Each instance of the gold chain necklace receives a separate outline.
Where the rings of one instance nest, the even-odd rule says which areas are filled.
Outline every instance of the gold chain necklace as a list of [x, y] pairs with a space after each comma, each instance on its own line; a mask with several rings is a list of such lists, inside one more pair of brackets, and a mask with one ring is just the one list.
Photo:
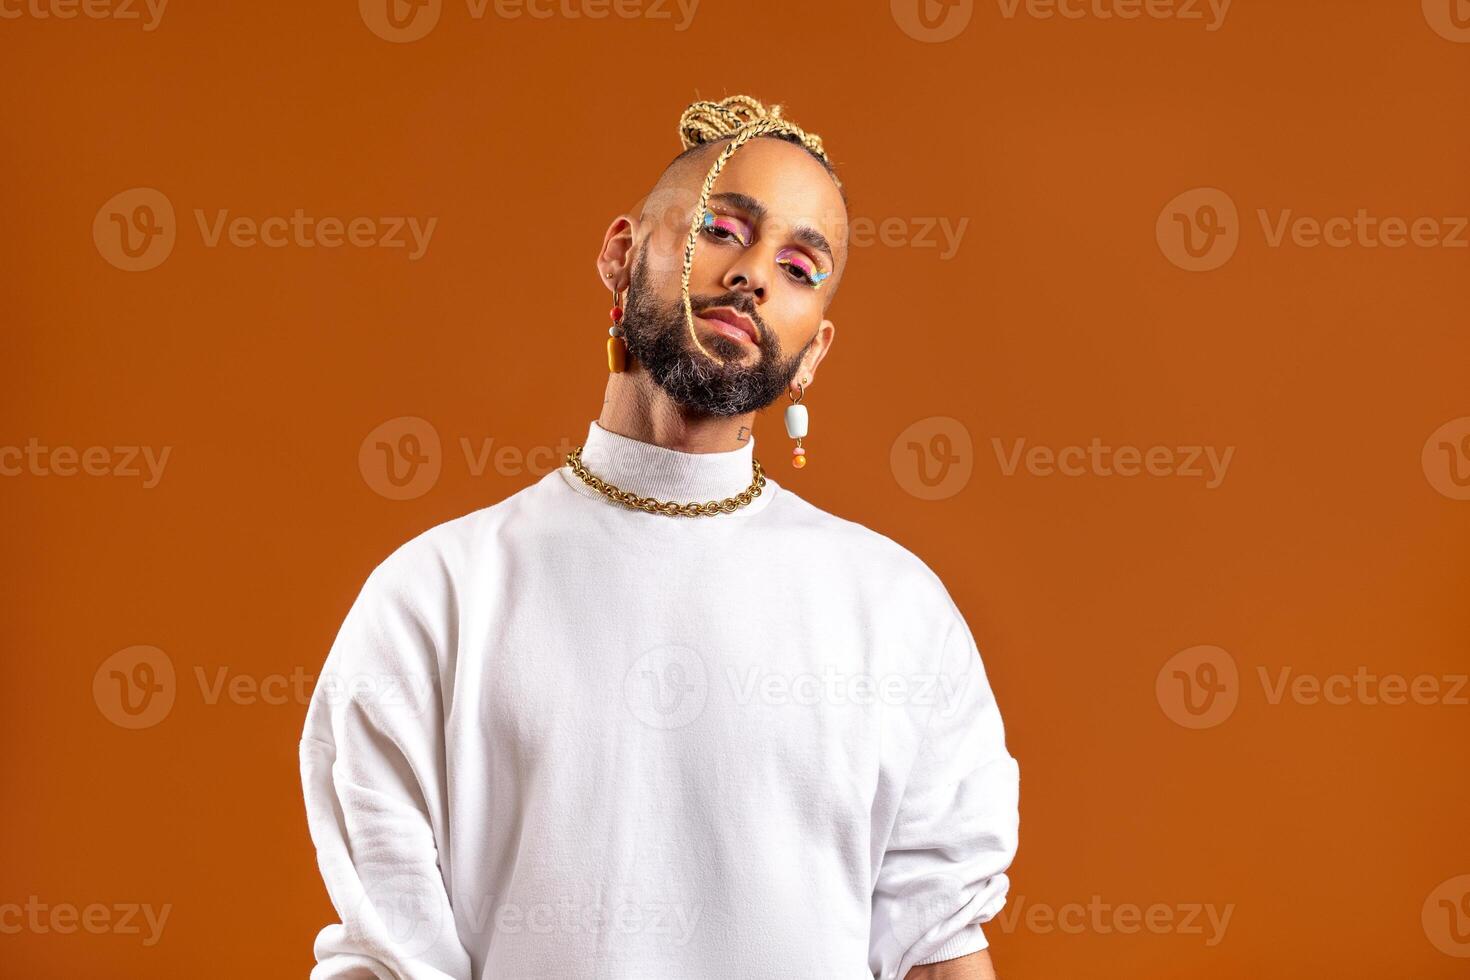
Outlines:
[[606, 482], [587, 471], [580, 460], [584, 446], [579, 446], [565, 457], [567, 464], [584, 483], [614, 502], [647, 512], [676, 516], [715, 516], [721, 513], [731, 513], [744, 506], [760, 495], [766, 482], [761, 463], [753, 458], [753, 481], [749, 487], [735, 496], [719, 501], [711, 501], [701, 504], [692, 502], [683, 504], [659, 501], [651, 497], [642, 497]]

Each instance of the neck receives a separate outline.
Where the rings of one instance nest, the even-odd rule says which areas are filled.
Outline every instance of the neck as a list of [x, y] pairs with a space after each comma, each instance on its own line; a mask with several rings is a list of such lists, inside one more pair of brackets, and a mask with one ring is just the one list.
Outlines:
[[643, 442], [688, 453], [727, 452], [749, 443], [754, 422], [754, 412], [732, 417], [692, 415], [675, 403], [654, 383], [646, 371], [630, 359], [627, 372], [609, 375], [603, 406], [597, 421], [604, 429]]

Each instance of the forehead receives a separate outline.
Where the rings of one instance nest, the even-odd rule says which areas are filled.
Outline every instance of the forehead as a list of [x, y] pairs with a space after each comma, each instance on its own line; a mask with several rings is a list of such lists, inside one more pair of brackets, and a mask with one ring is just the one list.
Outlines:
[[[765, 222], [792, 227], [802, 225], [816, 229], [828, 238], [838, 256], [845, 254], [847, 214], [840, 192], [822, 164], [801, 147], [783, 140], [756, 137], [742, 144], [726, 162], [715, 182], [712, 193], [742, 193], [761, 203], [767, 212]], [[687, 159], [683, 177], [696, 195], [710, 167], [729, 141], [724, 140]]]

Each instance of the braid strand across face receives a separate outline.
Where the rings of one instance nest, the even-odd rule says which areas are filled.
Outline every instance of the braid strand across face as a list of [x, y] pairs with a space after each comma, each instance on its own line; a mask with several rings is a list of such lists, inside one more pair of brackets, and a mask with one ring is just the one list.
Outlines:
[[[694, 327], [689, 285], [695, 247], [716, 178], [732, 154], [749, 139], [759, 136], [775, 136], [800, 144], [820, 160], [831, 174], [831, 166], [819, 135], [808, 133], [795, 123], [783, 117], [780, 105], [773, 105], [768, 108], [758, 100], [746, 95], [733, 95], [718, 102], [696, 101], [685, 109], [679, 120], [679, 136], [685, 150], [729, 138], [731, 143], [724, 147], [706, 175], [695, 207], [685, 245], [681, 276], [681, 298], [689, 336], [698, 349], [719, 363], [724, 363], [700, 342]], [[840, 189], [841, 184], [833, 172], [832, 177]]]

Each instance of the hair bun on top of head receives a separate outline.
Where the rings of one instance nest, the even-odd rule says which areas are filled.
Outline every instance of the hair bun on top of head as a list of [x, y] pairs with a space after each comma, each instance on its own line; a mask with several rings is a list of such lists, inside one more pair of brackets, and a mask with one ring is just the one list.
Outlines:
[[755, 98], [744, 95], [733, 95], [718, 102], [696, 101], [685, 109], [679, 120], [679, 135], [684, 149], [739, 135], [741, 131], [759, 124], [763, 133], [778, 134], [792, 137], [826, 164], [830, 164], [820, 136], [807, 132], [795, 123], [782, 117], [782, 106], [773, 104], [769, 108]]

